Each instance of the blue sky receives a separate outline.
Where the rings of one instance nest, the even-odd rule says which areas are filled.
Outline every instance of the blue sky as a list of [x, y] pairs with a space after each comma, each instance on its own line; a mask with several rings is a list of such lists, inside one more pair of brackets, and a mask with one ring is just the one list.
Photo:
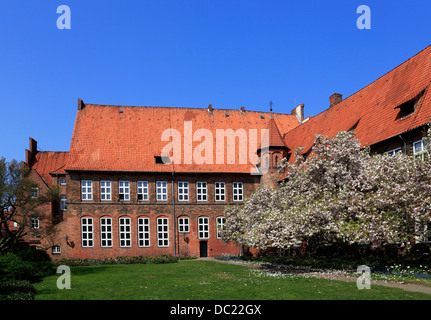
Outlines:
[[[207, 107], [236, 109], [242, 106], [249, 110], [268, 111], [268, 103], [272, 99], [274, 111], [288, 113], [299, 103], [305, 103], [305, 116], [318, 114], [329, 106], [329, 96], [336, 91], [346, 98], [411, 57], [431, 44], [431, 2], [427, 0], [364, 0], [360, 1], [334, 0], [275, 1], [237, 0], [159, 0], [155, 1], [47, 0], [0, 0], [0, 91], [1, 95], [0, 158], [23, 160], [30, 136], [38, 141], [40, 149], [46, 151], [65, 151], [69, 149], [79, 98], [89, 103], [144, 106]], [[371, 30], [361, 30], [356, 27], [357, 7], [364, 4], [371, 8]], [[64, 4], [71, 8], [71, 30], [57, 29], [57, 7]]]

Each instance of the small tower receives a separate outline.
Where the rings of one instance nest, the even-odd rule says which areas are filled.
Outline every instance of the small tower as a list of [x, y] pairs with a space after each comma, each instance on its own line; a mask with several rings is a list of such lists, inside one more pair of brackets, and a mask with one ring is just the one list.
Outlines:
[[[257, 150], [257, 155], [261, 158], [260, 165], [260, 169], [262, 173], [261, 180], [261, 184], [267, 186], [272, 187], [276, 187], [280, 174], [278, 166], [281, 160], [287, 156], [289, 150], [283, 140], [282, 136], [274, 119], [272, 113], [272, 102], [270, 102], [270, 107], [271, 115], [269, 120], [266, 133], [269, 134], [262, 137], [262, 141], [263, 145]], [[269, 146], [265, 146], [267, 140]]]

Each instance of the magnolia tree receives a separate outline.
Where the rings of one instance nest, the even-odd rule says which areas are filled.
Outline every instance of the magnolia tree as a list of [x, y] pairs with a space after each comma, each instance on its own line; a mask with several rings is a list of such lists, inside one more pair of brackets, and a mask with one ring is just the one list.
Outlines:
[[[371, 155], [368, 148], [362, 148], [352, 132], [341, 132], [331, 139], [317, 134], [310, 156], [304, 161], [300, 148], [295, 151], [295, 162], [291, 164], [284, 160], [281, 166], [286, 172], [286, 179], [277, 189], [261, 187], [241, 206], [229, 206], [226, 210], [226, 220], [223, 236], [226, 241], [235, 241], [246, 246], [264, 249], [268, 247], [287, 248], [305, 241], [309, 244], [318, 244], [331, 242], [356, 243], [368, 243], [375, 247], [396, 242], [406, 243], [421, 230], [416, 227], [431, 222], [431, 163], [428, 156], [423, 161], [398, 152], [395, 156], [383, 155]], [[430, 130], [425, 140], [429, 140]], [[426, 152], [430, 152], [428, 143]]]

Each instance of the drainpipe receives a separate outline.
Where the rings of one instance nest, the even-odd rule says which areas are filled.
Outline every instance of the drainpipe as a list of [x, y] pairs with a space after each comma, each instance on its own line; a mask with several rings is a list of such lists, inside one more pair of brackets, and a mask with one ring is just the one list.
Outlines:
[[[398, 137], [403, 141], [404, 149], [404, 154], [407, 155], [406, 145], [406, 141], [403, 138], [401, 134], [399, 134]], [[408, 229], [409, 224], [408, 215], [406, 212], [406, 223]], [[408, 253], [409, 247], [409, 241], [407, 241], [406, 244], [406, 250]]]
[[175, 209], [175, 201], [174, 184], [174, 172], [172, 172], [172, 196], [173, 220], [173, 236], [174, 246], [173, 244], [174, 249], [173, 251], [173, 255], [176, 256], [176, 226]]
[[398, 135], [401, 140], [403, 141], [404, 147], [404, 154], [407, 154], [406, 147], [406, 143], [404, 139], [403, 139], [401, 134]]

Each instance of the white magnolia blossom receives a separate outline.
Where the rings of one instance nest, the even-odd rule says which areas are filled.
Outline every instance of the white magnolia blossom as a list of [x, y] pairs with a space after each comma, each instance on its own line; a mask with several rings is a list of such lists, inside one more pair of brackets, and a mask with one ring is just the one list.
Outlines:
[[[261, 187], [241, 206], [229, 206], [226, 210], [226, 223], [223, 236], [226, 241], [235, 241], [246, 246], [264, 249], [268, 247], [287, 248], [305, 241], [309, 243], [341, 242], [354, 243], [369, 243], [375, 247], [396, 242], [408, 242], [415, 234], [415, 224], [422, 225], [431, 221], [431, 162], [429, 156], [422, 160], [400, 153], [393, 156], [386, 154], [370, 154], [369, 148], [362, 148], [352, 132], [339, 132], [333, 140], [317, 134], [310, 156], [304, 161], [301, 148], [295, 152], [295, 161], [292, 165], [284, 159], [282, 163], [282, 169], [286, 170], [286, 180], [275, 189]], [[424, 140], [429, 142], [431, 134], [431, 128]], [[430, 144], [428, 142], [426, 152], [430, 153]]]

